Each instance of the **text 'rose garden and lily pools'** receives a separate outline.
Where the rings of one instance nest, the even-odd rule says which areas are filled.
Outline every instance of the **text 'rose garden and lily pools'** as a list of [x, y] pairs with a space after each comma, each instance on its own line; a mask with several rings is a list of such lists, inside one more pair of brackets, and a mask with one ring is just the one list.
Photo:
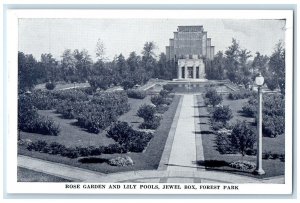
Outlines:
[[[145, 42], [141, 54], [132, 51], [126, 59], [121, 53], [112, 60], [105, 59], [105, 50], [109, 43], [105, 43], [100, 39], [95, 43], [97, 59], [93, 61], [87, 50], [67, 49], [61, 54], [61, 58], [54, 58], [51, 53], [42, 54], [40, 59], [36, 59], [32, 54], [19, 51], [18, 59], [18, 182], [70, 182], [74, 181], [91, 182], [142, 182], [173, 183], [190, 181], [191, 183], [226, 182], [238, 183], [239, 177], [244, 177], [246, 181], [263, 182], [265, 178], [284, 177], [285, 161], [285, 50], [283, 41], [275, 42], [273, 52], [269, 55], [264, 55], [258, 52], [254, 53], [242, 47], [244, 42], [234, 38], [224, 51], [216, 52], [213, 39], [203, 26], [178, 26], [166, 47], [166, 52], [155, 56], [156, 42]], [[119, 172], [129, 172], [117, 177], [113, 175]], [[135, 178], [132, 171], [139, 172], [139, 178]]]

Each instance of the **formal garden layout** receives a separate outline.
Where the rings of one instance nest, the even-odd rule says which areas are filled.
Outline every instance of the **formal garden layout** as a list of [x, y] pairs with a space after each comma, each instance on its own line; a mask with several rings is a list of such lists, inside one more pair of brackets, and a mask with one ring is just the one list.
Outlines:
[[[169, 157], [176, 156], [174, 160], [200, 158], [199, 160], [192, 160], [195, 164], [182, 169], [192, 168], [198, 171], [204, 170], [261, 178], [281, 176], [285, 174], [285, 111], [284, 62], [284, 47], [279, 43], [270, 57], [258, 54], [249, 62], [249, 53], [239, 47], [235, 39], [224, 53], [218, 52], [214, 59], [205, 61], [207, 69], [205, 81], [171, 81], [177, 75], [174, 61], [168, 61], [163, 52], [157, 61], [153, 54], [154, 43], [147, 42], [140, 57], [133, 51], [127, 59], [121, 54], [109, 63], [102, 60], [100, 50], [98, 59], [94, 64], [86, 50], [65, 50], [59, 63], [51, 54], [43, 54], [39, 62], [32, 55], [19, 52], [18, 137], [18, 155], [88, 170], [103, 174], [113, 174], [118, 172], [152, 170], [156, 171], [164, 165], [166, 170], [174, 170], [168, 161]], [[263, 166], [266, 175], [258, 176], [253, 174], [256, 164], [256, 140], [257, 92], [253, 83], [257, 72], [262, 72], [266, 80], [263, 90], [263, 120], [262, 124], [263, 136]], [[46, 174], [19, 166], [18, 171], [18, 181], [63, 182], [71, 180]], [[193, 136], [190, 143], [181, 146], [180, 139], [184, 139], [184, 134]], [[175, 143], [180, 149], [174, 155]], [[180, 150], [186, 152], [185, 156], [180, 157]], [[183, 127], [185, 118], [189, 125]]]

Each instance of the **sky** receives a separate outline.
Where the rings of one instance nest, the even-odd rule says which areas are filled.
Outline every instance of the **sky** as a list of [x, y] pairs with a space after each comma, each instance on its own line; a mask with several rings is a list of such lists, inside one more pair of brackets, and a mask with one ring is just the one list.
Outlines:
[[140, 55], [146, 41], [151, 41], [155, 42], [156, 46], [155, 52], [157, 56], [162, 52], [165, 52], [165, 46], [169, 46], [169, 39], [173, 37], [173, 32], [177, 30], [177, 26], [190, 25], [203, 25], [205, 31], [207, 31], [207, 36], [212, 39], [211, 45], [215, 47], [215, 54], [219, 51], [225, 51], [227, 47], [231, 45], [232, 38], [235, 38], [239, 43], [241, 47], [250, 50], [253, 56], [258, 51], [262, 54], [271, 55], [278, 40], [284, 41], [285, 33], [285, 20], [252, 20], [208, 19], [53, 19], [27, 19], [19, 19], [19, 50], [27, 54], [32, 54], [38, 61], [42, 53], [51, 53], [56, 60], [60, 60], [62, 54], [65, 49], [78, 50], [86, 49], [90, 54], [92, 59], [96, 61], [96, 44], [99, 38], [103, 41], [105, 49], [105, 57], [111, 60], [117, 55], [121, 53], [127, 58], [130, 52], [134, 51]]

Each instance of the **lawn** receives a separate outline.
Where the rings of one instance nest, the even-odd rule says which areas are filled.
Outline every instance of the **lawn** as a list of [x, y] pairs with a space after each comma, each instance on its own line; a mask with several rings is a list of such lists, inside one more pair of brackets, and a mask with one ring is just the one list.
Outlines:
[[[163, 118], [159, 127], [155, 132], [154, 136], [148, 145], [147, 149], [142, 153], [112, 154], [103, 154], [100, 156], [96, 156], [89, 158], [84, 158], [72, 159], [56, 155], [51, 155], [28, 150], [21, 146], [19, 148], [19, 153], [25, 155], [51, 161], [88, 169], [106, 173], [137, 170], [148, 170], [155, 169], [158, 167], [167, 137], [176, 111], [180, 96], [175, 96], [173, 101], [168, 110], [163, 114]], [[114, 143], [114, 141], [105, 136], [105, 131], [96, 135], [89, 133], [73, 124], [75, 120], [62, 119], [59, 115], [49, 111], [42, 111], [39, 113], [49, 115], [63, 127], [60, 135], [56, 137], [54, 136], [48, 136], [37, 134], [27, 133], [21, 132], [21, 139], [41, 140], [45, 140], [49, 143], [55, 141], [70, 146], [87, 146], [94, 145], [92, 146], [106, 145], [110, 143]], [[119, 121], [125, 121], [132, 125], [135, 129], [143, 120], [135, 115], [141, 105], [145, 103], [150, 103], [150, 98], [148, 95], [144, 100], [134, 99], [129, 99], [129, 103], [131, 107], [130, 111], [119, 117]], [[135, 163], [133, 166], [121, 167], [115, 167], [109, 165], [105, 162], [109, 159], [118, 156], [130, 156]]]
[[35, 171], [20, 167], [18, 167], [17, 174], [17, 181], [20, 182], [71, 182], [71, 181], [66, 179], [43, 173]]
[[[76, 88], [90, 87], [89, 83], [75, 83], [77, 84], [72, 83], [60, 82], [61, 83], [57, 83], [55, 89], [56, 90], [61, 90], [65, 89], [74, 88], [74, 84]], [[44, 84], [39, 84], [35, 86], [35, 89], [46, 89], [45, 86], [46, 83], [42, 83]]]
[[[250, 161], [256, 163], [256, 156], [247, 156], [247, 155], [243, 157], [239, 154], [220, 154], [216, 149], [216, 136], [211, 129], [210, 124], [209, 118], [206, 106], [205, 106], [201, 95], [197, 96], [200, 118], [200, 122], [203, 148], [205, 161], [203, 162], [199, 162], [198, 164], [205, 167], [209, 170], [218, 170], [227, 172], [236, 173], [244, 175], [258, 177], [249, 172], [243, 172], [232, 168], [227, 165], [232, 161], [245, 160]], [[274, 159], [267, 160], [263, 159], [263, 169], [265, 170], [266, 174], [262, 176], [259, 176], [259, 178], [271, 177], [273, 176], [284, 175], [285, 167], [285, 163], [278, 159]], [[284, 154], [284, 135], [274, 138], [263, 137], [263, 152], [270, 151], [273, 153]], [[236, 122], [236, 120], [245, 120], [251, 124], [255, 120], [252, 118], [247, 118], [243, 116], [240, 112], [243, 104], [246, 100], [228, 100], [224, 95], [223, 105], [229, 105], [233, 112], [234, 118], [229, 122], [232, 124]]]

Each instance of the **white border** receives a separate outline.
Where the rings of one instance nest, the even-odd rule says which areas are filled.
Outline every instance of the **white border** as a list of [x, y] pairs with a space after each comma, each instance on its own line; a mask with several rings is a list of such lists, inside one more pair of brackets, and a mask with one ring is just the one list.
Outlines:
[[[32, 193], [79, 194], [117, 194], [191, 194], [291, 194], [292, 190], [292, 109], [292, 87], [293, 77], [292, 73], [293, 69], [293, 12], [285, 10], [200, 10], [162, 10], [61, 10], [34, 9], [30, 10], [7, 10], [7, 32], [7, 41], [8, 65], [7, 69], [8, 73], [8, 83], [6, 88], [9, 88], [7, 99], [8, 125], [8, 135], [6, 135], [7, 145], [6, 159], [7, 161], [6, 169], [7, 175], [6, 188], [8, 193]], [[17, 127], [17, 62], [18, 40], [18, 19], [21, 18], [149, 18], [156, 19], [160, 18], [179, 19], [191, 18], [214, 19], [279, 19], [286, 18], [286, 34], [285, 38], [286, 52], [286, 106], [285, 133], [286, 137], [285, 144], [286, 155], [285, 166], [285, 184], [239, 184], [240, 191], [213, 191], [211, 192], [199, 190], [194, 191], [182, 190], [168, 190], [167, 192], [163, 190], [135, 190], [130, 193], [126, 190], [107, 190], [103, 191], [99, 190], [64, 190], [65, 183], [17, 183]], [[81, 185], [88, 183], [80, 183]]]

